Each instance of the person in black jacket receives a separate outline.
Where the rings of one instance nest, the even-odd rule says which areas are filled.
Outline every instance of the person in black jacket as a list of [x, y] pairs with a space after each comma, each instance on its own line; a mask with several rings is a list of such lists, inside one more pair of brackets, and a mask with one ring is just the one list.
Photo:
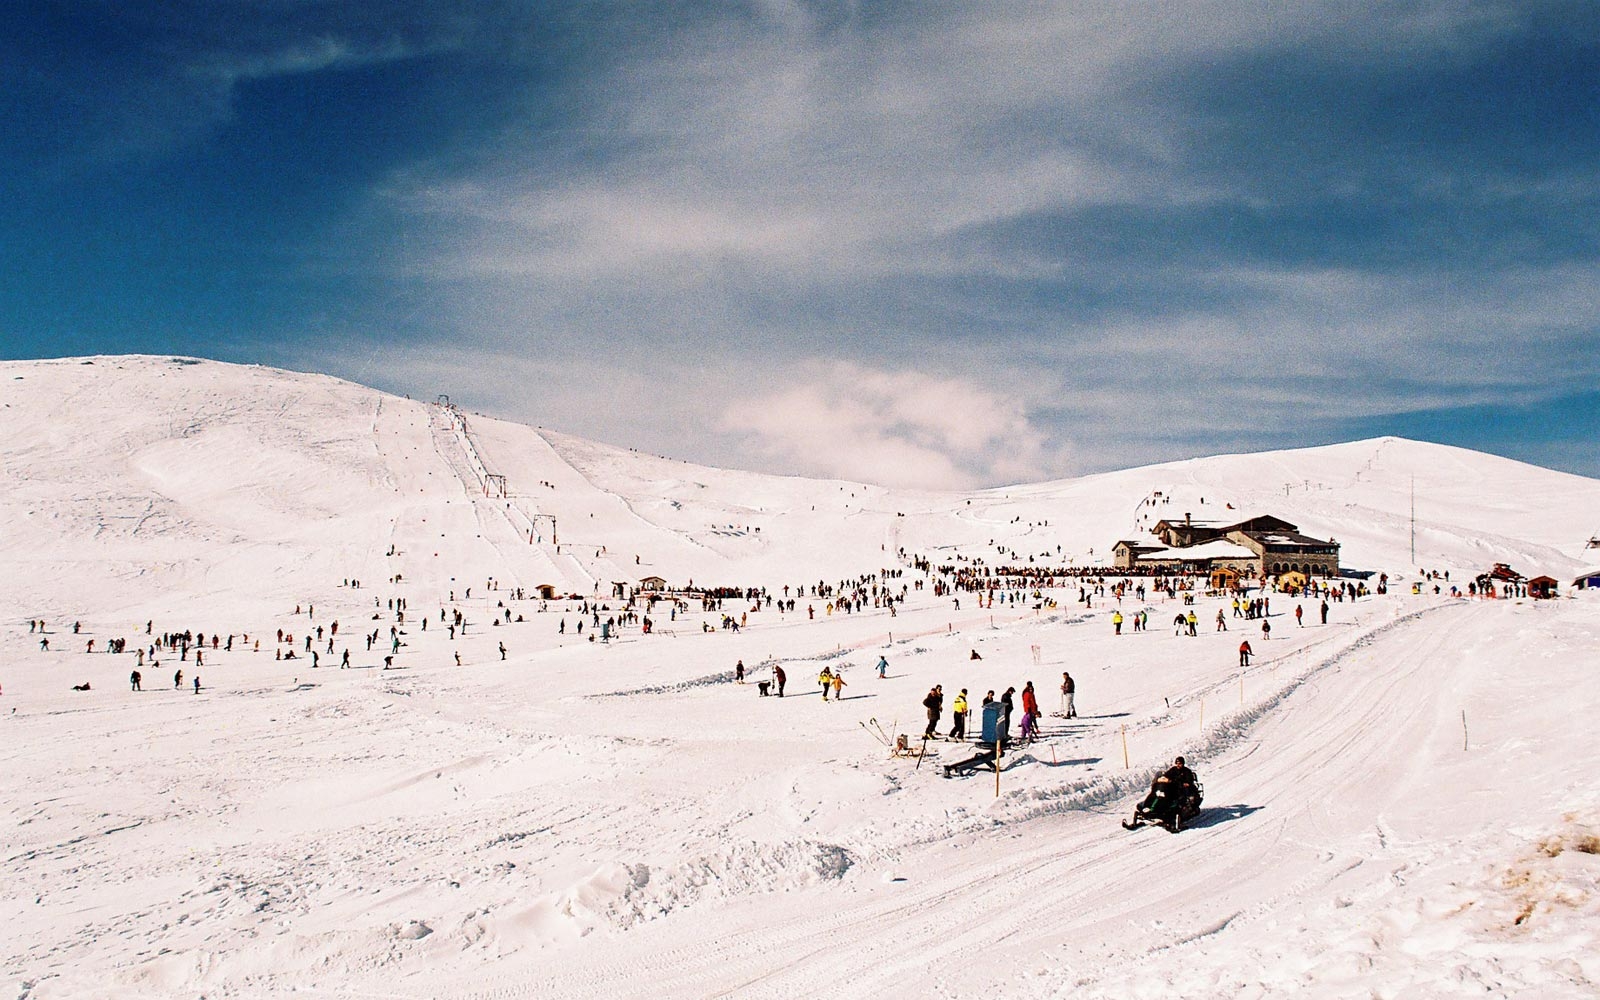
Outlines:
[[1171, 824], [1175, 822], [1185, 802], [1198, 796], [1198, 780], [1194, 772], [1187, 767], [1183, 756], [1177, 756], [1173, 765], [1154, 779], [1149, 794], [1136, 806], [1136, 816], [1164, 824]]
[[942, 713], [943, 694], [941, 686], [935, 685], [924, 700], [923, 704], [927, 710], [928, 723], [925, 732], [924, 739], [931, 739], [935, 737], [939, 719]]

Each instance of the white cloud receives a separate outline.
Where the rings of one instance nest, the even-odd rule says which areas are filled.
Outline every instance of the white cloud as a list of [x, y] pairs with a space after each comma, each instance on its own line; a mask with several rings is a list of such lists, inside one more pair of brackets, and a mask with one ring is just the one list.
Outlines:
[[959, 378], [934, 376], [914, 371], [884, 371], [844, 362], [815, 362], [801, 366], [786, 379], [787, 387], [774, 393], [736, 398], [722, 411], [720, 430], [742, 436], [745, 446], [769, 465], [823, 478], [842, 478], [900, 487], [953, 488], [1047, 478], [1063, 469], [1065, 455], [1052, 449], [1048, 436], [1030, 422], [1023, 401]]
[[[477, 389], [506, 399], [511, 413], [592, 437], [720, 464], [922, 485], [990, 484], [1064, 472], [1058, 438], [1097, 446], [1072, 455], [1099, 469], [1150, 457], [1116, 443], [1275, 433], [1313, 421], [1475, 402], [1549, 388], [1552, 351], [1578, 316], [1592, 316], [1592, 273], [1531, 268], [1524, 274], [1385, 274], [1313, 263], [1162, 262], [1159, 232], [1137, 234], [1157, 249], [1101, 261], [1091, 239], [984, 240], [988, 227], [1097, 207], [1222, 205], [1245, 214], [1274, 209], [1253, 186], [1185, 169], [1189, 124], [1155, 93], [1166, 75], [1251, 56], [1392, 68], [1455, 62], [1518, 29], [1514, 5], [1227, 4], [1009, 5], [919, 10], [915, 20], [822, 22], [802, 4], [769, 4], [766, 20], [715, 20], [673, 36], [639, 32], [580, 85], [584, 106], [572, 128], [511, 130], [463, 169], [414, 165], [384, 187], [384, 204], [408, 217], [403, 265], [408, 280], [432, 283], [448, 306], [440, 331], [483, 370]], [[1091, 306], [1052, 302], [1037, 282], [1066, 283], [1106, 269]], [[1510, 330], [1522, 339], [1520, 352], [1490, 353]], [[517, 400], [516, 382], [539, 384], [537, 404]], [[1158, 302], [1166, 278], [1177, 293]]]

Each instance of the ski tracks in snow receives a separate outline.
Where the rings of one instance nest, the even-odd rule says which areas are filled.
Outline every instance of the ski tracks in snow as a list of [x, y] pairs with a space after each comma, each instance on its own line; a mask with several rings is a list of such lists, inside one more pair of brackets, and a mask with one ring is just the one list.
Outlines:
[[[1033, 995], [1044, 985], [1071, 990], [1124, 981], [1159, 951], [1180, 951], [1269, 916], [1283, 900], [1316, 894], [1363, 864], [1343, 843], [1369, 834], [1389, 790], [1402, 788], [1408, 763], [1396, 752], [1428, 730], [1439, 651], [1467, 613], [1446, 605], [1380, 625], [1287, 680], [1279, 694], [1231, 719], [1220, 717], [1202, 752], [1212, 774], [1207, 809], [1191, 831], [1174, 838], [1159, 830], [1124, 834], [1100, 808], [1127, 797], [1131, 783], [1113, 778], [1062, 797], [1023, 804], [1006, 798], [941, 835], [929, 828], [895, 846], [866, 852], [844, 877], [771, 893], [756, 879], [752, 895], [727, 895], [633, 926], [622, 958], [604, 942], [618, 929], [602, 930], [570, 947], [557, 974], [547, 973], [529, 956], [507, 956], [507, 971], [450, 994], [463, 1000], [606, 995], [617, 999], [669, 995], [764, 997], [837, 996], [843, 983], [851, 994]], [[889, 835], [903, 839], [911, 830], [897, 826]], [[985, 850], [1003, 837], [1004, 849]]]

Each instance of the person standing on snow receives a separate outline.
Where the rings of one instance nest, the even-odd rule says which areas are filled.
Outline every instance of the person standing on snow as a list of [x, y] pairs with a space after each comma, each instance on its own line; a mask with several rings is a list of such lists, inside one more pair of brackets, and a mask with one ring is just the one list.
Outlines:
[[953, 726], [950, 736], [953, 739], [965, 741], [965, 726], [969, 708], [966, 689], [961, 689], [954, 701], [952, 706]]
[[888, 668], [888, 663], [886, 657], [880, 656], [877, 666], [878, 675], [880, 679], [886, 679], [886, 672]]
[[1078, 717], [1075, 708], [1075, 682], [1069, 672], [1064, 671], [1061, 688], [1063, 697], [1063, 709], [1065, 718], [1073, 718]]
[[745, 684], [745, 667], [741, 659], [737, 661], [735, 671], [735, 680], [737, 684]]
[[924, 700], [923, 704], [927, 711], [928, 722], [924, 735], [925, 739], [935, 738], [939, 718], [942, 712], [942, 690], [939, 685], [935, 685]]
[[131, 690], [135, 692], [141, 691], [141, 686], [142, 676], [140, 670], [133, 670], [130, 676]]
[[1032, 681], [1027, 681], [1022, 694], [1022, 702], [1025, 714], [1030, 715], [1037, 721], [1039, 714], [1038, 705]]
[[832, 683], [832, 688], [835, 703], [842, 701], [842, 688], [847, 683], [843, 680], [842, 671], [833, 675]]
[[1241, 642], [1239, 649], [1239, 667], [1248, 667], [1252, 653], [1252, 650], [1247, 640]]
[[821, 688], [823, 702], [828, 701], [828, 697], [832, 682], [832, 674], [830, 669], [825, 666], [820, 673], [818, 677], [818, 682]]
[[783, 697], [786, 680], [786, 674], [781, 665], [775, 664], [772, 669], [773, 677], [776, 683], [776, 692], [778, 697]]

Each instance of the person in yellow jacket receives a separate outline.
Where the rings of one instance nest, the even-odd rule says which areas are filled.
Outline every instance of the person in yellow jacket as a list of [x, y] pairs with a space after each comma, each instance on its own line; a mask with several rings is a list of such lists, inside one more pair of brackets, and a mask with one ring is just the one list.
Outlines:
[[962, 689], [954, 700], [952, 705], [953, 721], [953, 727], [950, 735], [951, 739], [964, 740], [967, 714], [969, 710], [966, 689]]
[[1113, 612], [1112, 621], [1114, 628], [1114, 634], [1120, 635], [1122, 626], [1124, 620], [1120, 610]]
[[825, 666], [820, 673], [818, 677], [818, 682], [821, 688], [822, 694], [822, 700], [826, 703], [833, 680], [833, 675], [830, 669]]
[[843, 679], [842, 672], [833, 675], [831, 683], [835, 701], [842, 701], [842, 688], [846, 683]]

